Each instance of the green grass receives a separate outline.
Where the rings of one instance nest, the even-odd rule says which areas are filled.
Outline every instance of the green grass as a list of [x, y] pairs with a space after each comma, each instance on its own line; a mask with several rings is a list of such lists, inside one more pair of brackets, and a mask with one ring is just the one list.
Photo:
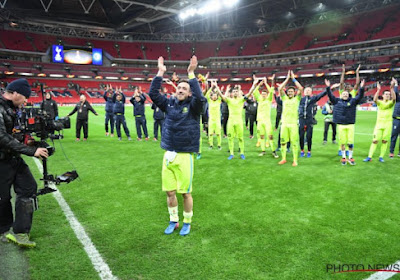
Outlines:
[[[228, 161], [228, 141], [224, 138], [222, 151], [208, 149], [207, 140], [203, 133], [203, 159], [196, 161], [193, 185], [194, 213], [191, 235], [183, 238], [178, 233], [166, 237], [163, 232], [169, 220], [165, 195], [161, 190], [161, 165], [163, 153], [158, 142], [129, 142], [124, 135], [123, 141], [104, 136], [104, 110], [98, 106], [99, 116], [90, 115], [88, 142], [74, 142], [75, 119], [72, 120], [72, 129], [65, 131], [65, 139], [61, 141], [66, 154], [78, 171], [80, 179], [68, 185], [60, 186], [60, 190], [73, 211], [116, 276], [122, 279], [363, 279], [372, 273], [355, 273], [333, 274], [326, 272], [326, 264], [360, 263], [365, 265], [380, 263], [390, 264], [400, 259], [400, 246], [398, 234], [400, 200], [397, 194], [398, 188], [399, 158], [390, 160], [386, 155], [386, 164], [377, 162], [378, 148], [373, 162], [364, 164], [361, 160], [367, 156], [376, 116], [376, 112], [358, 112], [356, 133], [355, 148], [356, 166], [341, 166], [337, 155], [338, 145], [322, 145], [323, 119], [318, 111], [319, 124], [315, 127], [312, 159], [301, 158], [296, 169], [290, 165], [278, 166], [278, 160], [268, 156], [260, 158], [255, 138], [249, 139], [247, 130], [245, 139], [246, 161], [240, 160], [237, 153], [233, 161]], [[40, 198], [41, 209], [36, 212], [31, 237], [39, 244], [36, 249], [28, 251], [31, 279], [99, 279], [53, 196], [47, 195]], [[65, 159], [60, 146], [56, 143], [57, 152], [49, 160], [49, 172], [58, 174], [73, 169]], [[126, 115], [132, 138], [137, 138], [130, 106]], [[147, 107], [148, 129], [152, 137], [152, 111]], [[40, 177], [32, 160], [27, 159], [36, 178]], [[61, 115], [68, 113], [72, 108], [60, 108]], [[179, 213], [182, 218], [182, 202], [180, 197]], [[293, 158], [289, 152], [288, 162]]]

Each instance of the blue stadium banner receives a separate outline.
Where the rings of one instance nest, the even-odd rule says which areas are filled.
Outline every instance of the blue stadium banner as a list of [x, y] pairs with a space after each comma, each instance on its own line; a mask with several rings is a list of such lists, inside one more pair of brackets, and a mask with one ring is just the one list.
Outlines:
[[56, 63], [64, 63], [64, 51], [63, 46], [59, 45], [53, 45], [52, 48], [52, 61]]
[[92, 64], [95, 65], [100, 65], [104, 64], [102, 62], [102, 49], [94, 48], [92, 50]]

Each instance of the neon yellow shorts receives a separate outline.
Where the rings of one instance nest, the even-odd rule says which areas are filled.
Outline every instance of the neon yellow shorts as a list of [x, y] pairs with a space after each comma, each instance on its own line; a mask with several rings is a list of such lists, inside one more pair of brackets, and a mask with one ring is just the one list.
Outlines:
[[390, 140], [392, 128], [392, 124], [390, 124], [388, 125], [382, 126], [376, 125], [373, 134], [373, 141], [379, 141], [383, 140], [388, 141]]
[[340, 145], [347, 145], [354, 144], [354, 132], [355, 128], [354, 124], [342, 125], [338, 124], [339, 142]]
[[299, 128], [297, 124], [282, 124], [281, 129], [281, 144], [285, 144], [290, 141], [292, 143], [298, 143], [299, 141]]
[[272, 123], [267, 121], [265, 122], [259, 122], [257, 125], [257, 134], [260, 135], [268, 136], [273, 135], [273, 130], [271, 124]]
[[231, 122], [228, 118], [227, 129], [228, 137], [232, 137], [243, 138], [243, 123], [242, 121], [238, 122]]
[[215, 133], [216, 134], [220, 134], [221, 132], [221, 122], [217, 120], [218, 121], [211, 120], [213, 121], [209, 121], [209, 131], [208, 131], [210, 135]]
[[192, 153], [178, 153], [173, 161], [169, 162], [166, 157], [166, 152], [163, 159], [162, 174], [162, 191], [177, 191], [177, 193], [192, 193], [192, 184], [194, 169], [193, 161], [194, 157]]

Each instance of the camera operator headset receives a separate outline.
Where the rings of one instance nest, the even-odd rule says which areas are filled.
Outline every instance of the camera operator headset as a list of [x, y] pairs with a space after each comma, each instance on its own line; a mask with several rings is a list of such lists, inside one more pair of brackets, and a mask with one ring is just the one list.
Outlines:
[[[36, 198], [37, 184], [27, 165], [19, 154], [38, 157], [36, 158], [48, 158], [48, 153], [47, 149], [30, 146], [33, 142], [29, 136], [24, 136], [25, 144], [20, 142], [13, 137], [13, 130], [17, 115], [16, 110], [31, 96], [31, 89], [26, 79], [19, 79], [13, 81], [7, 86], [4, 94], [0, 98], [0, 199], [0, 238], [4, 241], [12, 241], [18, 245], [24, 247], [35, 247], [36, 243], [29, 240], [29, 234], [32, 224], [33, 212], [37, 207]], [[10, 192], [12, 184], [16, 193], [15, 214], [15, 219], [14, 221], [11, 203], [11, 194]]]

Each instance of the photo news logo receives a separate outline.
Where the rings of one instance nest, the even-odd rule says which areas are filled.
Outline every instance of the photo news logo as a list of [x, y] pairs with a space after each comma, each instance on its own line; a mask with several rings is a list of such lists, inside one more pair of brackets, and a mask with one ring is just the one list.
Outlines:
[[352, 264], [348, 263], [350, 264], [326, 264], [326, 272], [335, 274], [338, 273], [363, 272], [385, 272], [400, 273], [400, 263], [390, 264]]

